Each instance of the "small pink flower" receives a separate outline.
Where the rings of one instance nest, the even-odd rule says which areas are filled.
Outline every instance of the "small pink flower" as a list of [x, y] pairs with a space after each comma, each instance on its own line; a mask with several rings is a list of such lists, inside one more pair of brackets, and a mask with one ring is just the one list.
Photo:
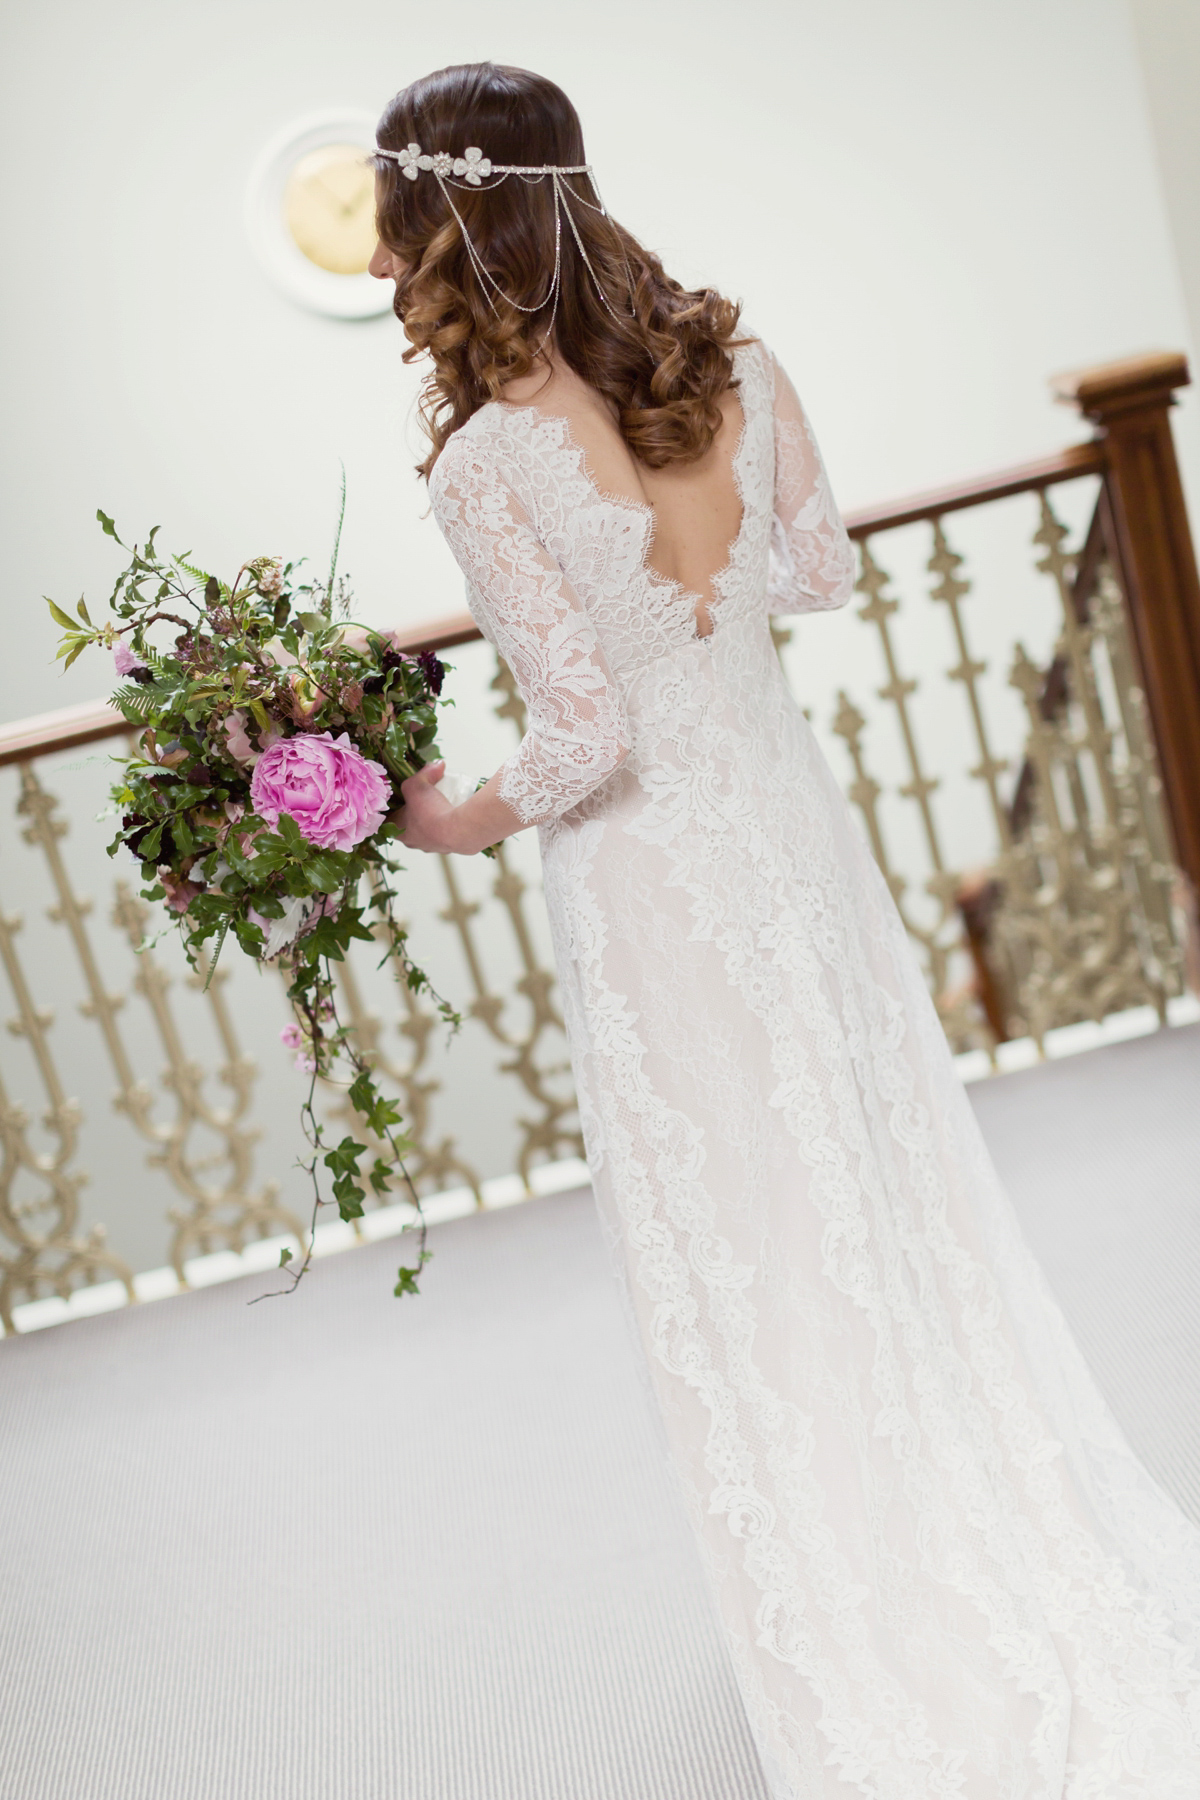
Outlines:
[[246, 712], [241, 709], [235, 709], [224, 720], [228, 752], [234, 760], [245, 765], [254, 764], [260, 753], [250, 739], [246, 730], [248, 719]]
[[298, 657], [285, 646], [281, 638], [277, 634], [262, 645], [262, 654], [267, 661], [278, 667], [289, 667], [298, 665]]
[[308, 841], [321, 847], [347, 851], [374, 834], [382, 824], [392, 797], [390, 784], [383, 766], [364, 757], [345, 732], [336, 741], [329, 731], [319, 734], [301, 734], [274, 744], [259, 757], [251, 782], [251, 798], [255, 811], [273, 828], [285, 812]]
[[302, 1052], [296, 1056], [294, 1065], [296, 1069], [306, 1073], [316, 1073], [317, 1065], [315, 1058], [309, 1052]]
[[[273, 722], [265, 729], [259, 728], [255, 737], [251, 737], [248, 728], [248, 714], [241, 708], [232, 711], [223, 722], [227, 740], [226, 748], [231, 757], [244, 766], [253, 767], [265, 749], [282, 739], [283, 733]], [[227, 803], [226, 810], [231, 819], [241, 818], [242, 808], [232, 813]]]
[[118, 675], [125, 677], [131, 675], [134, 671], [144, 669], [148, 666], [131, 650], [124, 640], [118, 638], [113, 647], [113, 658]]
[[160, 882], [163, 886], [168, 907], [179, 914], [185, 913], [195, 897], [204, 891], [203, 884], [195, 883], [185, 878], [176, 877], [168, 865], [160, 865], [157, 871]]
[[297, 1050], [302, 1048], [305, 1040], [298, 1023], [292, 1022], [282, 1028], [279, 1035], [281, 1043], [288, 1049]]

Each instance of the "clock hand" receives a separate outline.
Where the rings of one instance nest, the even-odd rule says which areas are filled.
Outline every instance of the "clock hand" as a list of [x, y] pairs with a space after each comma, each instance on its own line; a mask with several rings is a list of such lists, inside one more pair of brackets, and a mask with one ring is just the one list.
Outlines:
[[362, 208], [364, 202], [369, 196], [373, 196], [373, 189], [364, 184], [348, 203], [322, 177], [317, 176], [314, 183], [324, 191], [328, 199], [331, 200], [343, 217], [348, 217]]

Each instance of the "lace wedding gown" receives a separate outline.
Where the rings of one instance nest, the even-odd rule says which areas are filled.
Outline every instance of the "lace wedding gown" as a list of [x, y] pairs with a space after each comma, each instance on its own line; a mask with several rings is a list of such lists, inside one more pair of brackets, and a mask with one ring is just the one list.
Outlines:
[[844, 605], [852, 589], [852, 556], [799, 401], [757, 341], [735, 354], [743, 423], [734, 468], [745, 512], [725, 570], [715, 578], [711, 638], [697, 637], [694, 595], [648, 569], [651, 510], [601, 493], [562, 419], [528, 407], [487, 404], [448, 442], [430, 481], [435, 515], [466, 577], [473, 616], [512, 668], [529, 713], [528, 733], [503, 771], [501, 796], [540, 833], [545, 886], [592, 1179], [621, 1264], [770, 1785], [779, 1800], [859, 1794], [875, 1800], [1198, 1800], [1200, 1688], [1189, 1651], [1200, 1616], [1200, 1537], [1134, 1459], [1106, 1410], [1002, 1196], [897, 912], [776, 662], [767, 617]]

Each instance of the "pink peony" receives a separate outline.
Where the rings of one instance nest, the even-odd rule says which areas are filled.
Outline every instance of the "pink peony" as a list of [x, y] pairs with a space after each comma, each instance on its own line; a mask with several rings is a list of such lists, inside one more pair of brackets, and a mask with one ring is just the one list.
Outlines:
[[117, 673], [121, 676], [130, 676], [134, 671], [144, 669], [148, 666], [136, 655], [122, 639], [118, 638], [113, 647], [113, 657]]
[[258, 759], [251, 782], [252, 807], [270, 826], [277, 826], [281, 814], [288, 813], [309, 843], [346, 852], [376, 832], [383, 823], [391, 798], [390, 784], [383, 766], [362, 756], [345, 732], [336, 741], [330, 732], [298, 735], [273, 744]]

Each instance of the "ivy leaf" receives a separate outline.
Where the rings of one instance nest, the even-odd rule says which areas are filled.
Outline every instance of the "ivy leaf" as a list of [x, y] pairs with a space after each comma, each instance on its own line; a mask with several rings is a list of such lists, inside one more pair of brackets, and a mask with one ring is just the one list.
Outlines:
[[293, 1259], [293, 1252], [290, 1248], [285, 1246], [281, 1250], [280, 1255], [279, 1268], [285, 1268]]
[[363, 1070], [356, 1078], [348, 1090], [348, 1097], [356, 1112], [364, 1118], [375, 1135], [381, 1137], [392, 1127], [402, 1122], [402, 1116], [395, 1102], [380, 1093], [369, 1071]]
[[345, 1221], [362, 1216], [365, 1192], [358, 1180], [358, 1159], [366, 1150], [366, 1146], [347, 1136], [334, 1148], [325, 1153], [323, 1161], [334, 1175], [333, 1193], [338, 1203], [340, 1217]]
[[365, 1190], [349, 1176], [340, 1176], [332, 1184], [334, 1195], [338, 1203], [339, 1217], [346, 1222], [362, 1217], [364, 1209], [362, 1203], [365, 1197]]
[[360, 939], [369, 942], [374, 942], [373, 934], [361, 922], [361, 909], [345, 907], [337, 918], [324, 917], [304, 938], [304, 945], [315, 956], [324, 956], [339, 962], [344, 960], [344, 951], [352, 940]]
[[358, 1158], [365, 1153], [367, 1146], [356, 1142], [351, 1136], [345, 1136], [338, 1145], [325, 1153], [323, 1160], [326, 1166], [337, 1175], [347, 1174], [358, 1175]]
[[393, 1291], [395, 1297], [402, 1297], [409, 1294], [419, 1295], [418, 1279], [419, 1271], [402, 1264], [398, 1270], [398, 1278]]

